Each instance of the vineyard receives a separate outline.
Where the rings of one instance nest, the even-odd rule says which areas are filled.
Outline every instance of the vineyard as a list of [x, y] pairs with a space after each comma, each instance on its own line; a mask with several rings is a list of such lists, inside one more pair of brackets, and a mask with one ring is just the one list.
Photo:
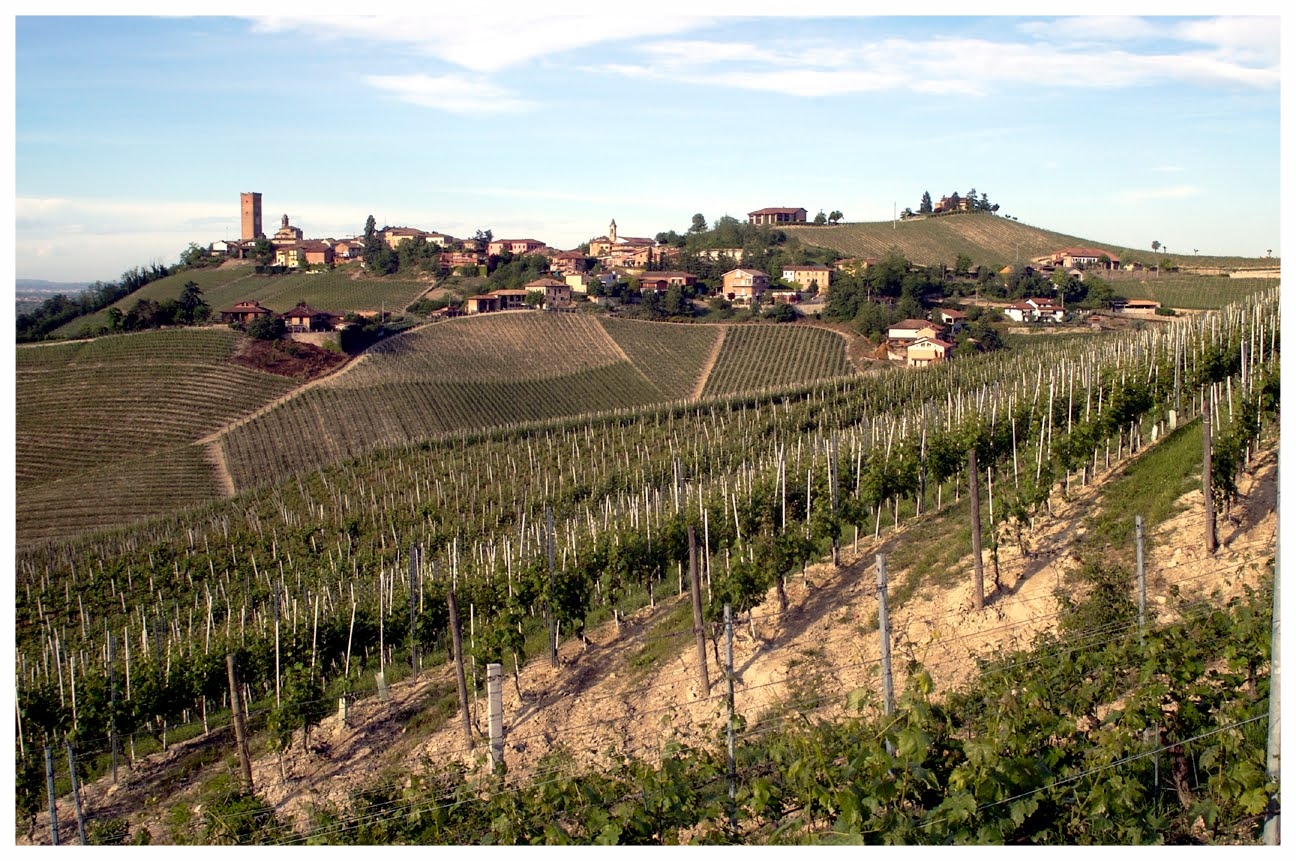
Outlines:
[[1160, 302], [1165, 307], [1183, 310], [1205, 310], [1216, 309], [1277, 286], [1278, 279], [1232, 278], [1225, 276], [1180, 275], [1169, 273], [1159, 276], [1142, 273], [1112, 273], [1108, 279], [1116, 292], [1129, 298], [1149, 299]]
[[[40, 747], [64, 740], [88, 752], [87, 777], [104, 774], [113, 737], [145, 752], [229, 719], [224, 656], [232, 653], [269, 744], [281, 751], [347, 692], [372, 690], [371, 679], [439, 669], [460, 623], [476, 692], [487, 663], [502, 663], [515, 679], [556, 641], [570, 654], [602, 619], [620, 628], [637, 606], [656, 607], [684, 591], [685, 571], [697, 565], [707, 626], [717, 625], [727, 604], [754, 638], [766, 606], [786, 614], [809, 562], [965, 512], [972, 501], [985, 504], [969, 536], [984, 539], [994, 571], [1064, 504], [1111, 469], [1170, 451], [1181, 475], [1134, 480], [1144, 492], [1180, 487], [1192, 478], [1183, 453], [1212, 440], [1211, 497], [1224, 513], [1239, 504], [1239, 478], [1278, 415], [1278, 295], [1273, 289], [1216, 312], [1088, 345], [1060, 342], [909, 373], [844, 378], [761, 396], [751, 394], [460, 435], [327, 461], [219, 504], [119, 531], [17, 553], [18, 820], [41, 810]], [[223, 814], [181, 830], [212, 842], [573, 842], [782, 841], [1132, 843], [1190, 839], [1202, 818], [1204, 837], [1254, 842], [1254, 819], [1267, 800], [1262, 738], [1268, 687], [1265, 592], [1223, 607], [1186, 603], [1141, 638], [1100, 553], [1123, 537], [1099, 518], [1090, 527], [1086, 585], [1061, 604], [1059, 639], [1039, 641], [1044, 657], [1002, 651], [976, 686], [937, 693], [917, 663], [894, 710], [870, 686], [842, 692], [856, 717], [754, 725], [728, 766], [713, 724], [691, 742], [669, 742], [658, 761], [627, 750], [600, 770], [549, 737], [528, 742], [549, 755], [531, 776], [467, 776], [462, 765], [405, 770], [398, 785], [376, 782], [291, 832], [276, 831], [263, 801], [226, 790], [255, 829], [232, 833]], [[936, 527], [935, 556], [910, 559], [894, 588], [897, 610], [965, 571], [966, 548], [950, 521]], [[400, 399], [365, 400], [373, 386], [314, 402], [315, 420], [341, 424], [366, 411], [377, 429]], [[669, 612], [660, 645], [630, 654], [642, 667], [693, 661], [687, 612]], [[448, 723], [457, 708], [436, 688], [405, 713], [405, 722]], [[996, 606], [978, 600], [946, 626], [990, 625]], [[758, 355], [731, 329], [708, 386], [732, 356]], [[603, 666], [596, 652], [552, 674], [583, 676]], [[1184, 782], [1160, 796], [1152, 754]], [[648, 380], [628, 362], [576, 370], [584, 377], [621, 368]], [[311, 433], [306, 423], [276, 429], [287, 438]], [[628, 716], [671, 724], [668, 711]], [[789, 700], [815, 694], [783, 681]], [[1204, 672], [1221, 660], [1233, 677]]]
[[[114, 511], [155, 515], [172, 510], [175, 501], [202, 499], [213, 486], [209, 468], [202, 468], [200, 454], [181, 449], [232, 419], [292, 388], [292, 380], [239, 367], [229, 361], [239, 338], [234, 332], [168, 330], [97, 339], [93, 341], [25, 347], [16, 350], [15, 441], [18, 539], [23, 544], [54, 526], [67, 530], [111, 523]], [[172, 481], [181, 483], [159, 495], [158, 490]]]
[[[279, 476], [356, 456], [378, 448], [416, 443], [431, 444], [448, 434], [556, 420], [573, 416], [640, 408], [690, 397], [719, 334], [719, 328], [600, 320], [586, 315], [519, 313], [475, 316], [439, 323], [382, 342], [352, 369], [231, 430], [219, 443], [237, 488], [248, 488]], [[841, 336], [813, 327], [731, 326], [703, 392], [707, 397], [803, 384], [850, 373]]]
[[703, 396], [731, 395], [745, 392], [804, 384], [811, 381], [846, 376], [853, 372], [847, 360], [842, 336], [827, 329], [804, 327], [732, 327], [726, 336], [721, 353], [705, 384]]
[[1256, 258], [1197, 256], [1189, 258], [1153, 252], [1150, 248], [1131, 248], [1037, 228], [1008, 218], [987, 213], [971, 213], [906, 221], [844, 224], [832, 226], [779, 226], [782, 230], [808, 244], [832, 248], [850, 257], [882, 257], [891, 248], [898, 248], [905, 258], [919, 265], [953, 265], [959, 255], [967, 255], [976, 266], [992, 266], [1023, 262], [1069, 247], [1103, 247], [1118, 255], [1128, 251], [1133, 259], [1146, 265], [1156, 265], [1163, 258], [1201, 266], [1232, 268], [1251, 268], [1257, 265]]

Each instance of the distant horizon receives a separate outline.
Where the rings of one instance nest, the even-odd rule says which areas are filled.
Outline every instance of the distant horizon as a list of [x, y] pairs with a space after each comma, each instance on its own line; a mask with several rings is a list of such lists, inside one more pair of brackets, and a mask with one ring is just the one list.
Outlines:
[[658, 15], [614, 16], [587, 2], [558, 15], [513, 11], [507, 29], [482, 16], [332, 17], [301, 8], [277, 17], [18, 16], [15, 23], [15, 270], [21, 278], [66, 282], [112, 280], [133, 266], [175, 262], [188, 244], [239, 238], [239, 192], [260, 191], [267, 229], [285, 213], [310, 238], [358, 236], [366, 218], [464, 237], [489, 228], [499, 238], [532, 237], [565, 250], [602, 234], [613, 217], [625, 236], [686, 231], [695, 212], [713, 221], [774, 205], [843, 212], [845, 223], [885, 222], [929, 192], [934, 198], [975, 188], [1024, 223], [1129, 249], [1166, 244], [1174, 255], [1281, 257], [1279, 16], [846, 16], [830, 2], [814, 11], [827, 17], [713, 14], [708, 4], [666, 4]]

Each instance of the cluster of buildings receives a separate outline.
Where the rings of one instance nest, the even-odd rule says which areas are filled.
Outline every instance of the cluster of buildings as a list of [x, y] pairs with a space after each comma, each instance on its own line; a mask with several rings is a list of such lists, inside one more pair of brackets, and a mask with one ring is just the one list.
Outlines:
[[[613, 219], [606, 234], [590, 240], [588, 249], [558, 250], [535, 238], [457, 239], [451, 235], [408, 227], [384, 227], [379, 234], [392, 250], [417, 239], [438, 248], [441, 264], [450, 270], [483, 266], [490, 255], [543, 255], [549, 259], [549, 274], [515, 289], [502, 289], [467, 298], [461, 313], [476, 314], [524, 308], [539, 299], [547, 310], [568, 307], [598, 280], [606, 286], [626, 275], [637, 278], [640, 291], [662, 293], [674, 287], [697, 287], [697, 275], [666, 268], [682, 251], [649, 238], [621, 235]], [[261, 238], [270, 240], [276, 265], [292, 268], [343, 263], [363, 258], [364, 242], [359, 236], [342, 239], [309, 239], [283, 214], [279, 229], [267, 238], [262, 230], [262, 194], [249, 191], [241, 194], [241, 239], [211, 244], [212, 252], [248, 258]], [[771, 273], [740, 266], [722, 274], [718, 295], [739, 306], [753, 306], [767, 301], [797, 303], [804, 292], [827, 295], [835, 271], [861, 272], [878, 261], [870, 257], [838, 261], [833, 267], [815, 264], [786, 265], [778, 275], [783, 285], [771, 284]], [[905, 319], [888, 330], [886, 357], [917, 367], [947, 360], [953, 348], [947, 326], [955, 333], [966, 321], [959, 310], [939, 309], [941, 323]], [[1119, 256], [1102, 248], [1065, 248], [1034, 259], [1025, 271], [1051, 272], [1059, 268], [1083, 276], [1084, 269], [1118, 267]], [[1066, 309], [1049, 299], [1034, 297], [1007, 305], [1003, 313], [1014, 322], [1062, 321]], [[342, 324], [341, 316], [300, 306], [280, 315], [291, 332], [329, 331]], [[748, 212], [748, 223], [758, 225], [806, 223], [806, 208], [771, 207]], [[246, 322], [276, 313], [253, 301], [246, 301], [220, 312], [223, 322]], [[712, 248], [698, 253], [713, 260], [742, 258], [742, 248]], [[1132, 299], [1121, 310], [1127, 313], [1154, 313], [1158, 303]], [[942, 199], [941, 207], [953, 206], [952, 201]], [[591, 272], [597, 262], [601, 274]]]

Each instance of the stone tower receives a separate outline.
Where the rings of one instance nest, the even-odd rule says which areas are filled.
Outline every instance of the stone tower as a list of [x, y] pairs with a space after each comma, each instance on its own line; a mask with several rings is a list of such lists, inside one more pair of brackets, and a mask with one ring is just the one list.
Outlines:
[[241, 240], [246, 241], [254, 240], [264, 235], [262, 227], [262, 195], [258, 192], [246, 192], [241, 194]]
[[613, 246], [617, 243], [617, 226], [615, 220], [613, 219], [610, 224], [608, 234], [608, 239]]

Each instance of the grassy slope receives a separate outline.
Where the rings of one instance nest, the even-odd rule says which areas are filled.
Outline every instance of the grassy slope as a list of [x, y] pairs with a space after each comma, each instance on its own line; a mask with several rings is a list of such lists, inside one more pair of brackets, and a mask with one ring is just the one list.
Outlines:
[[[185, 284], [191, 280], [198, 284], [216, 320], [220, 311], [244, 300], [255, 300], [275, 311], [284, 312], [303, 300], [312, 307], [330, 312], [395, 310], [400, 311], [430, 287], [429, 282], [400, 278], [355, 278], [356, 268], [350, 267], [312, 274], [256, 275], [251, 261], [240, 264], [232, 263], [216, 268], [183, 271], [151, 283], [113, 305], [125, 313], [142, 298], [160, 302], [178, 298]], [[87, 326], [93, 331], [108, 324], [108, 315], [106, 309], [68, 322], [54, 332], [55, 337], [74, 337]]]
[[[1027, 260], [1070, 246], [1107, 248], [1117, 255], [1129, 250], [1135, 259], [1147, 264], [1155, 263], [1167, 255], [1152, 253], [1150, 248], [1133, 248], [1079, 237], [1035, 227], [995, 215], [976, 213], [908, 221], [840, 224], [836, 226], [781, 226], [783, 230], [809, 244], [834, 248], [849, 256], [882, 256], [892, 247], [898, 248], [909, 260], [919, 265], [952, 264], [961, 253], [970, 257], [975, 265], [1000, 265]], [[1253, 258], [1168, 255], [1181, 266], [1257, 268], [1278, 266], [1280, 261]]]

